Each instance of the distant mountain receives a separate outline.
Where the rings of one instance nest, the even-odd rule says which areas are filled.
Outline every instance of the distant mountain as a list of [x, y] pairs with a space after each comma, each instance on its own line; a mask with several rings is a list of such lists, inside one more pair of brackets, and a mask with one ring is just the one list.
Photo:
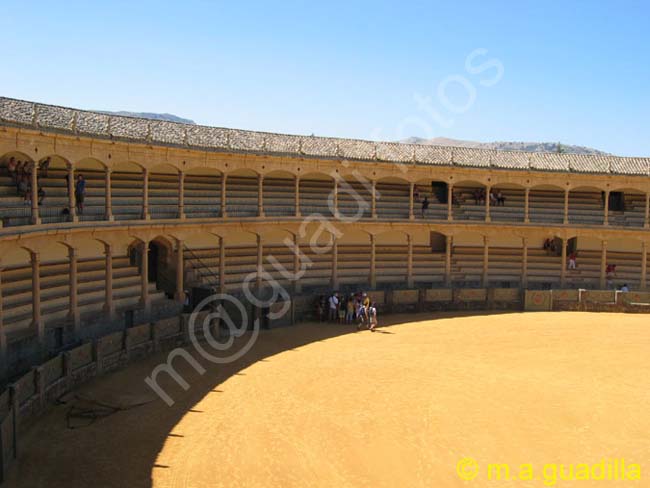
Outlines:
[[[554, 142], [512, 142], [504, 141], [490, 142], [486, 143], [473, 141], [459, 140], [441, 137], [427, 139], [416, 137], [411, 137], [399, 142], [415, 144], [437, 145], [463, 147], [485, 149], [492, 149], [508, 151], [541, 152], [558, 152], [558, 143]], [[607, 155], [608, 153], [584, 146], [568, 145], [560, 143], [561, 151], [565, 153], [576, 154], [592, 154]]]
[[170, 114], [164, 113], [164, 114], [141, 112], [117, 111], [98, 111], [102, 113], [114, 115], [134, 117], [150, 119], [167, 121], [179, 123], [190, 124], [196, 124], [193, 120], [183, 118]]

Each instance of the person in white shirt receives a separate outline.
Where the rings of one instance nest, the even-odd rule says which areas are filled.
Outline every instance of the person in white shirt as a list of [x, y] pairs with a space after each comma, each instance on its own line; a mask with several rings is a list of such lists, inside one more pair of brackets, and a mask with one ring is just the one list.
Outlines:
[[335, 322], [336, 322], [337, 318], [337, 313], [339, 302], [338, 295], [339, 294], [335, 293], [330, 296], [330, 297], [328, 301], [329, 303], [329, 320]]

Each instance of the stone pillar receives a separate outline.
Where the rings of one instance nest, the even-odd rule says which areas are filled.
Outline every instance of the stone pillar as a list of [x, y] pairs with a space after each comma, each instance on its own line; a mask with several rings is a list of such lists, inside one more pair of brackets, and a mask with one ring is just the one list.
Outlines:
[[41, 315], [41, 297], [40, 274], [40, 254], [36, 252], [32, 252], [31, 255], [32, 277], [32, 326], [37, 335], [39, 343], [42, 347], [44, 345], [45, 337], [45, 330]]
[[297, 233], [293, 235], [294, 252], [293, 261], [294, 287], [294, 291], [299, 294], [302, 290], [301, 282], [299, 276], [301, 272], [300, 251], [299, 241], [299, 237]]
[[374, 234], [370, 234], [370, 266], [369, 281], [369, 285], [371, 289], [376, 289], [377, 282], [376, 281], [376, 237]]
[[411, 288], [414, 286], [413, 271], [413, 239], [411, 234], [407, 234], [407, 287]]
[[525, 188], [524, 212], [524, 223], [528, 224], [529, 222], [530, 224], [529, 211], [530, 189], [531, 188]]
[[491, 217], [490, 213], [491, 205], [491, 197], [490, 199], [491, 191], [491, 186], [486, 186], [485, 203], [485, 222], [491, 222]]
[[111, 168], [106, 168], [105, 175], [105, 219], [109, 221], [114, 221], [114, 218], [112, 208], [112, 188], [111, 179], [112, 172]]
[[451, 263], [453, 240], [453, 236], [446, 235], [446, 239], [445, 262], [445, 286], [450, 287], [452, 282], [451, 267]]
[[334, 178], [333, 199], [333, 207], [332, 211], [334, 217], [338, 218], [339, 214], [338, 197], [338, 177]]
[[185, 174], [182, 170], [179, 173], [179, 182], [178, 213], [178, 219], [184, 219], [186, 218], [184, 210], [184, 184]]
[[78, 254], [76, 249], [72, 247], [68, 247], [69, 257], [69, 317], [72, 322], [74, 327], [75, 335], [78, 336], [80, 324], [78, 301]]
[[409, 218], [410, 220], [414, 220], [414, 183], [410, 183], [409, 186]]
[[521, 280], [522, 288], [526, 288], [528, 284], [528, 276], [527, 272], [528, 264], [528, 238], [524, 237], [522, 240], [522, 276]]
[[78, 221], [78, 217], [76, 212], [75, 179], [75, 174], [73, 166], [70, 163], [68, 166], [68, 178], [67, 182], [68, 200], [68, 204], [70, 215], [70, 219], [74, 222]]
[[108, 244], [105, 244], [105, 289], [104, 312], [111, 319], [114, 317], [115, 311], [113, 296], [113, 269], [112, 246]]
[[265, 216], [264, 209], [264, 194], [263, 189], [264, 181], [264, 177], [261, 173], [258, 177], [258, 215], [259, 217], [263, 217]]
[[647, 242], [643, 240], [642, 244], [641, 267], [640, 289], [645, 291], [647, 288]]
[[294, 204], [295, 208], [295, 216], [297, 217], [301, 217], [300, 200], [300, 177], [296, 175], [295, 180], [295, 190], [294, 194], [295, 202]]
[[41, 223], [41, 219], [39, 215], [38, 194], [38, 165], [34, 162], [31, 167], [32, 168], [31, 177], [31, 218], [32, 224], [37, 225]]
[[566, 257], [566, 239], [562, 239], [562, 259], [561, 257], [562, 262], [560, 264], [560, 285], [563, 289], [566, 285], [566, 270], [567, 266]]
[[336, 290], [338, 287], [338, 246], [337, 239], [333, 237], [332, 251], [331, 270], [331, 284], [332, 288]]
[[145, 168], [143, 171], [143, 202], [142, 217], [145, 221], [150, 219], [149, 208], [149, 170]]
[[564, 213], [563, 222], [566, 226], [569, 222], [569, 189], [565, 189], [564, 192]]
[[600, 274], [600, 288], [605, 290], [606, 286], [606, 276], [607, 254], [607, 241], [603, 240], [601, 244], [601, 251]]
[[225, 239], [223, 237], [219, 237], [219, 284], [220, 292], [224, 293], [226, 286], [226, 275], [225, 271], [226, 259]]
[[184, 302], [185, 295], [184, 290], [184, 241], [178, 239], [177, 243], [176, 262], [176, 287], [175, 298], [177, 302], [182, 303]]
[[256, 272], [256, 288], [259, 290], [262, 286], [262, 279], [264, 270], [263, 263], [263, 241], [261, 235], [257, 234], [257, 249]]
[[606, 190], [605, 192], [604, 207], [604, 225], [609, 225], [609, 204], [610, 190]]
[[221, 180], [220, 198], [221, 216], [223, 218], [227, 218], [228, 215], [227, 210], [227, 174], [223, 173]]
[[646, 193], [645, 207], [644, 228], [649, 228], [650, 226], [650, 193]]
[[377, 197], [376, 184], [376, 180], [372, 180], [371, 197], [371, 218], [376, 219], [377, 219], [377, 212], [376, 203]]
[[148, 263], [149, 245], [149, 241], [142, 241], [141, 264], [141, 304], [145, 310], [146, 314], [150, 309], [149, 284], [148, 275], [149, 267]]
[[484, 236], [483, 257], [483, 262], [482, 285], [484, 287], [488, 287], [488, 283], [489, 278], [488, 274], [489, 270], [489, 240], [488, 236]]
[[448, 191], [447, 192], [447, 220], [449, 221], [453, 221], [453, 185], [448, 183], [447, 187]]

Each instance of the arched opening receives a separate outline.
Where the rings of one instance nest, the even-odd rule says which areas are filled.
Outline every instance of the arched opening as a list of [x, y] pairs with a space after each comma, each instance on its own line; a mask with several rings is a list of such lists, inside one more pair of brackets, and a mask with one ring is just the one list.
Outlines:
[[564, 189], [558, 186], [552, 185], [536, 185], [531, 188], [529, 194], [529, 218], [531, 222], [539, 223], [539, 222], [559, 224], [563, 223], [564, 217]]
[[152, 219], [173, 219], [179, 217], [179, 199], [180, 191], [179, 172], [177, 168], [168, 164], [160, 164], [149, 170], [148, 186], [149, 200], [149, 213]]
[[104, 164], [98, 160], [93, 158], [85, 158], [75, 164], [75, 180], [81, 174], [85, 181], [86, 194], [84, 200], [84, 209], [82, 214], [78, 215], [79, 220], [84, 221], [97, 221], [106, 220], [106, 168]]
[[500, 184], [495, 184], [491, 189], [491, 201], [490, 216], [493, 221], [514, 222], [523, 222], [525, 210], [525, 190], [523, 186], [511, 183], [504, 183]]
[[585, 186], [570, 189], [569, 195], [569, 208], [568, 215], [569, 223], [585, 225], [602, 225], [604, 221], [604, 214], [605, 192], [598, 188]]
[[420, 218], [440, 220], [447, 220], [447, 214], [448, 187], [446, 182], [428, 179], [422, 179], [415, 182], [414, 189], [414, 215], [416, 219]]
[[187, 218], [215, 218], [221, 216], [221, 188], [223, 175], [217, 170], [209, 168], [197, 168], [187, 171], [184, 178], [184, 210]]
[[3, 172], [3, 178], [2, 183], [3, 190], [0, 194], [0, 218], [4, 227], [27, 225], [31, 224], [31, 206], [29, 202], [27, 193], [29, 189], [30, 185], [29, 177], [30, 169], [34, 162], [30, 157], [23, 153], [14, 151], [5, 154], [0, 157], [0, 166]]
[[13, 247], [2, 252], [2, 268], [0, 269], [2, 289], [2, 305], [3, 325], [8, 336], [29, 329], [32, 322], [32, 315], [31, 304], [33, 299], [32, 292], [32, 267], [30, 251], [24, 248]]
[[559, 288], [560, 284], [561, 268], [567, 264], [562, 262], [562, 246], [567, 244], [558, 236], [551, 234], [537, 236], [529, 238], [527, 246], [527, 288], [534, 289], [546, 289]]
[[376, 209], [378, 218], [383, 219], [390, 220], [409, 219], [410, 191], [410, 184], [407, 180], [397, 177], [385, 177], [377, 180], [376, 187]]
[[451, 281], [453, 287], [466, 288], [474, 288], [482, 286], [484, 252], [484, 236], [475, 232], [462, 232], [453, 236], [453, 244], [451, 252]]
[[462, 181], [454, 184], [454, 197], [457, 201], [458, 205], [453, 207], [453, 216], [454, 220], [474, 220], [481, 221], [485, 220], [485, 207], [487, 198], [485, 185], [479, 182], [473, 181]]
[[226, 195], [227, 215], [230, 217], [254, 217], [258, 215], [259, 177], [255, 171], [242, 169], [228, 173], [226, 185]]
[[143, 210], [144, 180], [142, 167], [136, 163], [129, 162], [115, 164], [112, 168], [113, 170], [111, 178], [112, 209], [115, 220], [140, 220], [143, 216]]
[[405, 257], [408, 253], [408, 237], [406, 233], [399, 231], [392, 231], [381, 233], [376, 235], [376, 262], [377, 284], [378, 287], [388, 288], [404, 286], [407, 281], [407, 261]]
[[295, 176], [289, 172], [283, 171], [274, 171], [264, 175], [263, 188], [264, 211], [266, 216], [291, 216], [295, 215]]
[[417, 229], [412, 232], [413, 248], [413, 264], [414, 282], [423, 284], [429, 287], [438, 287], [443, 286], [445, 278], [445, 267], [447, 236], [441, 233], [424, 229]]
[[331, 197], [334, 189], [334, 179], [329, 175], [322, 173], [310, 173], [300, 177], [300, 207], [302, 216], [317, 215], [322, 215], [326, 217], [333, 217], [333, 209], [330, 204]]
[[487, 286], [499, 288], [516, 288], [520, 286], [522, 281], [523, 265], [523, 254], [522, 239], [518, 236], [503, 234], [497, 234], [489, 237], [488, 246]]
[[371, 217], [372, 207], [372, 182], [359, 173], [355, 175], [343, 175], [338, 182], [338, 209], [341, 217], [350, 221], [355, 221], [362, 218], [367, 218]]
[[362, 230], [354, 228], [347, 228], [343, 235], [337, 240], [338, 264], [337, 270], [340, 287], [343, 291], [356, 291], [361, 287], [367, 286], [370, 282], [371, 252], [370, 238], [368, 233]]
[[608, 218], [610, 225], [630, 227], [643, 227], [645, 223], [646, 203], [646, 193], [636, 188], [618, 188], [610, 192], [609, 201], [609, 214]]
[[173, 298], [175, 290], [175, 270], [172, 263], [173, 253], [173, 249], [171, 243], [165, 238], [161, 237], [157, 237], [148, 243], [148, 282], [156, 284], [156, 289], [164, 292], [168, 298]]
[[69, 171], [68, 173], [69, 161], [58, 155], [49, 155], [38, 160], [38, 193], [39, 213], [42, 223], [48, 223], [63, 222], [68, 220], [69, 212], [68, 183]]

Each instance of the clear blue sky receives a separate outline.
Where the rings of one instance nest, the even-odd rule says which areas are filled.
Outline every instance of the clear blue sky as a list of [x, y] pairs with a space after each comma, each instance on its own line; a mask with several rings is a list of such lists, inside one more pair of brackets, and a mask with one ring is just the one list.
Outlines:
[[[393, 140], [410, 135], [447, 137], [478, 140], [556, 141], [590, 146], [621, 155], [650, 155], [649, 119], [650, 107], [650, 6], [642, 1], [558, 2], [545, 1], [385, 2], [261, 2], [182, 1], [43, 2], [24, 0], [3, 0], [0, 6], [3, 72], [0, 78], [0, 95], [88, 109], [169, 112], [203, 124], [279, 132]], [[501, 79], [491, 87], [480, 84], [497, 78], [496, 63], [504, 67]], [[440, 85], [451, 109], [470, 106], [456, 114], [445, 106], [438, 93]], [[480, 48], [488, 51], [470, 60], [471, 73], [465, 66], [468, 55]], [[430, 97], [425, 110], [415, 97]]]

